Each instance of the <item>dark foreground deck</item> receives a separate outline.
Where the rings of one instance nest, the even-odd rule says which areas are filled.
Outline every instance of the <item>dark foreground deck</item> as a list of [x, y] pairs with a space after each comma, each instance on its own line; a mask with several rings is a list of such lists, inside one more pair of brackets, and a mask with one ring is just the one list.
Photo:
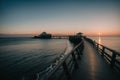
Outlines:
[[99, 55], [98, 51], [89, 43], [85, 41], [84, 42], [84, 49], [83, 54], [80, 60], [77, 60], [79, 68], [73, 70], [72, 76], [72, 80], [120, 80], [120, 73], [118, 72], [117, 72], [111, 68], [109, 64], [105, 61], [103, 57], [100, 56], [102, 55]]

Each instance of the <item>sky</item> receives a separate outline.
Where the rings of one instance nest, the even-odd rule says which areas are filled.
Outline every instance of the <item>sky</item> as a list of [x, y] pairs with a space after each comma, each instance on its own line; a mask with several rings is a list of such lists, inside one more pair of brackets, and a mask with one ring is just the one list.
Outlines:
[[102, 35], [120, 35], [120, 1], [114, 0], [2, 0], [4, 1], [1, 0], [0, 5], [0, 34], [30, 34], [34, 35], [39, 34], [44, 31], [53, 34], [67, 34], [67, 35], [71, 34], [75, 34], [79, 32], [81, 32], [85, 34], [86, 35], [98, 35], [99, 33]]

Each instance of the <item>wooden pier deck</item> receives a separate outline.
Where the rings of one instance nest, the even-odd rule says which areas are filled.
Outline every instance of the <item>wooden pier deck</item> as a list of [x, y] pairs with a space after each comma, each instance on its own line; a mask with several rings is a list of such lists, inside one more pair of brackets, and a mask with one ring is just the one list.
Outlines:
[[116, 70], [113, 70], [107, 62], [107, 60], [106, 62], [102, 56], [101, 58], [101, 56], [96, 49], [97, 48], [93, 48], [95, 47], [89, 43], [88, 42], [84, 40], [84, 49], [83, 54], [80, 60], [77, 60], [77, 61], [79, 68], [73, 70], [72, 74], [71, 77], [72, 75], [72, 80], [120, 80], [120, 73], [115, 71]]
[[[89, 38], [76, 36], [77, 37], [70, 37], [69, 40], [76, 44], [74, 48], [66, 55], [62, 54], [51, 66], [51, 68], [43, 78], [43, 80], [120, 80], [120, 62], [119, 57], [120, 59], [120, 53], [107, 47], [96, 42]], [[36, 79], [39, 80], [41, 79]]]

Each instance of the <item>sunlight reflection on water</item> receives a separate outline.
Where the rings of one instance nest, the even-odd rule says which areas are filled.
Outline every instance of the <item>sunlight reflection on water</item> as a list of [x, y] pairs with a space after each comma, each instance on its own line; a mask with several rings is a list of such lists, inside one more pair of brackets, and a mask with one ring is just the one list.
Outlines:
[[101, 43], [101, 37], [99, 37], [98, 42], [100, 45]]

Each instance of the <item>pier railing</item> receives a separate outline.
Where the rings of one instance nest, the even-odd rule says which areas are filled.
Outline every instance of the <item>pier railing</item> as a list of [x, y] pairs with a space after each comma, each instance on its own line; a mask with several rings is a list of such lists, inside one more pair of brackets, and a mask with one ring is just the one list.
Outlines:
[[80, 59], [82, 54], [82, 51], [84, 46], [83, 45], [83, 41], [82, 41], [69, 52], [71, 53], [67, 53], [69, 54], [62, 56], [64, 55], [61, 56], [59, 60], [56, 61], [55, 66], [51, 69], [52, 70], [48, 72], [45, 76], [43, 80], [63, 80], [64, 79], [71, 80], [71, 76], [73, 69], [77, 69], [78, 68], [77, 59]]
[[107, 47], [100, 44], [96, 42], [95, 41], [95, 45], [97, 49], [104, 58], [105, 56], [105, 58], [111, 65], [111, 67], [116, 67], [114, 68], [120, 71], [120, 60], [116, 59], [119, 58], [120, 58], [120, 53]]
[[113, 68], [120, 72], [120, 52], [118, 52], [105, 46], [98, 43], [89, 38], [86, 38], [86, 40], [96, 47], [96, 48], [102, 57], [104, 57], [111, 66]]

